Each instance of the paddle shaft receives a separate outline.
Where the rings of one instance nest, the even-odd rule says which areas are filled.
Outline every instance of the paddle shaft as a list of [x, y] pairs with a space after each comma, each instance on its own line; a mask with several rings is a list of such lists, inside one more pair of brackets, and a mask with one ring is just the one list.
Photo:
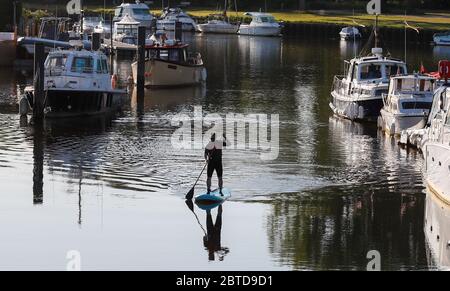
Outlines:
[[204, 171], [205, 170], [207, 165], [208, 165], [208, 161], [207, 161], [204, 166], [194, 185], [193, 186], [194, 189], [197, 184]]

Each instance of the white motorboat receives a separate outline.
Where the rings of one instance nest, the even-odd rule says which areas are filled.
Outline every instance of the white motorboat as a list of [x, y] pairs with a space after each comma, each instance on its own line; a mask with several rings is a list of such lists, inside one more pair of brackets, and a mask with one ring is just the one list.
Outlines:
[[249, 24], [241, 24], [238, 33], [241, 35], [268, 36], [280, 36], [282, 27], [275, 19], [272, 15], [266, 13], [252, 12], [247, 12], [243, 15], [249, 16], [253, 19]]
[[154, 18], [151, 13], [148, 5], [137, 0], [135, 3], [123, 3], [115, 9], [115, 14], [112, 22], [118, 22], [122, 20], [125, 16], [129, 16], [139, 23], [139, 25], [144, 26], [151, 29], [152, 22]]
[[103, 21], [99, 22], [94, 28], [94, 33], [98, 33], [100, 34], [105, 38], [109, 39], [111, 36], [111, 28], [110, 23]]
[[99, 26], [103, 21], [102, 17], [100, 16], [85, 16], [87, 17], [83, 17], [82, 25], [83, 33], [89, 34], [93, 33], [95, 28]]
[[[198, 53], [192, 54], [188, 54], [188, 44], [175, 40], [167, 40], [165, 33], [158, 32], [151, 37], [146, 46], [145, 79], [145, 87], [169, 87], [186, 86], [200, 84], [205, 82], [207, 77], [206, 69], [203, 63], [202, 56]], [[133, 62], [132, 69], [133, 79], [137, 82], [137, 62]]]
[[439, 76], [446, 82], [435, 91], [432, 108], [429, 116], [427, 128], [421, 146], [425, 161], [424, 172], [424, 177], [427, 190], [427, 195], [424, 228], [428, 244], [433, 260], [439, 268], [450, 268], [450, 251], [449, 247], [450, 237], [449, 227], [450, 221], [450, 148], [450, 84], [447, 82], [450, 77], [450, 62], [444, 62], [440, 61], [440, 67], [446, 67]]
[[359, 39], [361, 38], [361, 34], [358, 29], [359, 28], [353, 27], [344, 27], [340, 32], [339, 34], [341, 39], [344, 40], [348, 40]]
[[352, 120], [363, 121], [377, 121], [380, 111], [383, 106], [382, 93], [388, 93], [389, 81], [391, 76], [407, 74], [407, 69], [406, 64], [401, 60], [383, 56], [383, 50], [380, 48], [373, 48], [372, 53], [365, 57], [358, 57], [349, 61], [345, 61], [345, 71], [343, 76], [335, 76], [331, 93], [332, 99], [330, 106], [333, 112], [337, 115]]
[[423, 129], [426, 125], [428, 117], [433, 101], [433, 95], [436, 79], [429, 76], [415, 74], [415, 75], [396, 76], [391, 78], [389, 88], [388, 94], [383, 94], [383, 100], [384, 106], [381, 110], [381, 115], [378, 120], [378, 126], [389, 135], [400, 135], [402, 131], [409, 129]]
[[[71, 117], [100, 114], [115, 110], [122, 105], [125, 100], [127, 95], [125, 90], [118, 90], [114, 80], [111, 76], [109, 71], [108, 60], [105, 54], [99, 51], [94, 52], [83, 50], [57, 50], [49, 53], [45, 63], [45, 68], [44, 89], [46, 94], [45, 109], [45, 116], [48, 118]], [[27, 95], [32, 96], [33, 92], [28, 91]], [[27, 97], [30, 101], [34, 98]]]
[[129, 15], [125, 15], [120, 21], [114, 23], [113, 34], [112, 36], [114, 41], [120, 42], [128, 44], [137, 45], [138, 31], [139, 25], [140, 27], [140, 22], [137, 21]]
[[203, 33], [214, 33], [231, 34], [235, 34], [237, 33], [239, 29], [239, 25], [230, 23], [225, 20], [215, 19], [211, 19], [213, 20], [210, 20], [206, 23], [197, 25], [199, 31]]
[[176, 22], [180, 22], [182, 26], [182, 31], [197, 31], [197, 24], [194, 19], [193, 19], [179, 8], [166, 8], [160, 18], [157, 22], [157, 29], [160, 30], [174, 31]]
[[450, 30], [449, 32], [439, 33], [434, 34], [433, 39], [434, 44], [438, 46], [450, 46]]

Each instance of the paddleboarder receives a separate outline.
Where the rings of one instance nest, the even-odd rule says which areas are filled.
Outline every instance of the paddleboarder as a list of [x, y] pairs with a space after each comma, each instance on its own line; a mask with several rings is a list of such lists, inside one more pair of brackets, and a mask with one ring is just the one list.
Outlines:
[[210, 194], [211, 192], [211, 182], [214, 171], [216, 172], [218, 179], [218, 184], [221, 196], [223, 196], [222, 190], [223, 188], [223, 176], [222, 153], [222, 149], [227, 146], [227, 142], [225, 134], [223, 136], [223, 140], [216, 140], [216, 135], [214, 132], [211, 136], [211, 140], [205, 148], [205, 158], [208, 164], [207, 169], [207, 193]]

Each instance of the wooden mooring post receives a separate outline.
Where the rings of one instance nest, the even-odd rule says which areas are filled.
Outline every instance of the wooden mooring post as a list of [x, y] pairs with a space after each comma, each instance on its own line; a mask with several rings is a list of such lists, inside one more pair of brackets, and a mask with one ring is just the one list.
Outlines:
[[146, 27], [142, 26], [139, 26], [138, 31], [138, 37], [137, 60], [137, 70], [136, 83], [138, 112], [142, 112], [143, 110], [144, 99], [145, 91], [145, 47], [146, 31]]
[[44, 87], [44, 83], [45, 73], [44, 69], [45, 55], [45, 48], [42, 43], [35, 44], [34, 65], [34, 89], [33, 112], [33, 122], [34, 124], [38, 123], [42, 124], [44, 117], [45, 96]]
[[93, 33], [92, 36], [92, 45], [91, 47], [92, 51], [97, 51], [99, 50], [101, 45], [100, 40], [100, 34], [98, 33]]

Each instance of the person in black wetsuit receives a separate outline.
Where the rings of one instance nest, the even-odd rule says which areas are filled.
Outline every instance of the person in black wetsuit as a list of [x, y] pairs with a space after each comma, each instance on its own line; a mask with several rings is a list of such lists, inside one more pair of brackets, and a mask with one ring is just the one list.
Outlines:
[[211, 140], [205, 148], [205, 158], [208, 162], [207, 173], [207, 190], [209, 195], [211, 191], [211, 182], [214, 171], [216, 171], [218, 178], [218, 183], [221, 195], [222, 195], [223, 183], [223, 176], [222, 153], [222, 149], [227, 146], [227, 143], [225, 135], [223, 135], [223, 140], [216, 140], [216, 135], [214, 132], [211, 137]]

